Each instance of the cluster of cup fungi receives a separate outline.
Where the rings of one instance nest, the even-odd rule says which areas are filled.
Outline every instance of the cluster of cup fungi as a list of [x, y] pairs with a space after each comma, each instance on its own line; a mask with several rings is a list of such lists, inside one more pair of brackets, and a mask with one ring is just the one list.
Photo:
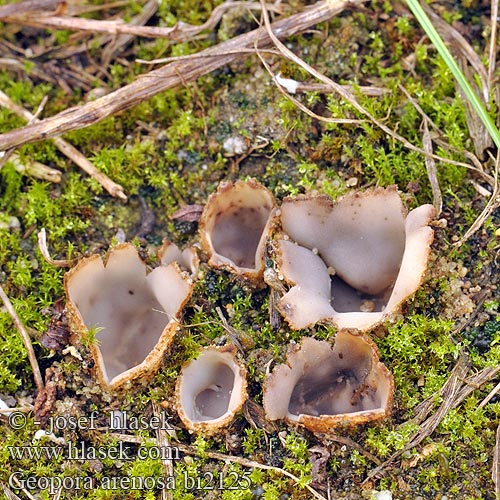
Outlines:
[[[311, 328], [318, 323], [335, 325], [337, 332], [333, 343], [308, 337], [289, 346], [286, 363], [278, 366], [266, 377], [263, 389], [263, 405], [267, 419], [286, 421], [320, 433], [386, 418], [390, 412], [394, 388], [393, 376], [380, 360], [377, 348], [367, 335], [376, 326], [390, 319], [420, 286], [428, 263], [433, 234], [429, 224], [434, 215], [433, 205], [423, 205], [407, 213], [397, 189], [392, 187], [350, 193], [334, 202], [326, 195], [303, 195], [287, 198], [278, 206], [272, 193], [254, 179], [246, 181], [223, 182], [207, 200], [199, 224], [201, 246], [210, 266], [235, 273], [251, 285], [262, 288], [273, 278], [279, 281], [283, 292], [276, 306], [292, 330]], [[98, 342], [91, 345], [95, 374], [103, 386], [114, 390], [133, 380], [148, 380], [157, 371], [179, 328], [183, 308], [190, 298], [200, 261], [195, 247], [182, 250], [166, 241], [159, 252], [160, 265], [149, 273], [133, 245], [125, 243], [110, 249], [105, 262], [97, 255], [83, 259], [65, 275], [68, 314], [74, 343], [78, 344], [85, 331], [95, 329]], [[177, 380], [175, 393], [176, 411], [188, 431], [212, 435], [230, 423], [247, 398], [246, 368], [234, 345], [204, 347], [197, 358], [184, 365]]]

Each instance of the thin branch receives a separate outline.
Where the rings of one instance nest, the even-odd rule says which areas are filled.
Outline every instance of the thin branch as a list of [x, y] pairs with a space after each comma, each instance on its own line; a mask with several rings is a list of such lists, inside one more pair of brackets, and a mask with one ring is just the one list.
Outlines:
[[[433, 204], [436, 210], [436, 218], [441, 214], [443, 201], [438, 179], [436, 165], [434, 159], [430, 157], [425, 157], [425, 163], [427, 172], [433, 195]], [[432, 155], [432, 142], [428, 127], [427, 120], [424, 119], [423, 124], [423, 135], [422, 142], [425, 151]]]
[[69, 267], [73, 264], [73, 260], [61, 259], [57, 260], [52, 258], [48, 250], [46, 238], [46, 231], [43, 227], [38, 234], [38, 239], [39, 249], [42, 255], [48, 263], [56, 267]]
[[[468, 164], [444, 158], [434, 154], [429, 154], [422, 149], [415, 146], [402, 136], [398, 134], [385, 125], [359, 104], [353, 95], [345, 88], [332, 80], [308, 64], [286, 47], [275, 35], [276, 29], [271, 26], [268, 13], [265, 7], [263, 0], [261, 0], [262, 7], [262, 14], [265, 27], [269, 36], [276, 47], [286, 58], [294, 62], [310, 74], [325, 84], [329, 86], [359, 112], [371, 120], [374, 124], [391, 137], [401, 143], [407, 149], [420, 153], [425, 157], [429, 157], [442, 162], [467, 168], [471, 168], [475, 169]], [[0, 148], [1, 144], [2, 136], [0, 136]]]
[[30, 13], [38, 11], [43, 11], [56, 10], [63, 0], [24, 0], [16, 3], [4, 5], [0, 7], [0, 18], [6, 17], [12, 15], [17, 15], [26, 13]]
[[495, 494], [496, 499], [499, 500], [500, 498], [500, 423], [497, 428], [496, 435], [496, 441], [494, 451], [492, 471], [492, 479], [494, 484]]
[[259, 52], [256, 53], [267, 71], [271, 77], [279, 92], [293, 102], [295, 106], [311, 117], [319, 121], [328, 123], [347, 124], [358, 124], [363, 123], [364, 120], [353, 119], [337, 118], [332, 118], [321, 116], [315, 113], [285, 90], [277, 75], [273, 73], [270, 67]]
[[[10, 162], [13, 166], [15, 170], [23, 174], [54, 183], [61, 183], [61, 172], [46, 165], [28, 158], [21, 159], [20, 156], [15, 153], [11, 153], [4, 162]], [[2, 158], [2, 152], [0, 152], [0, 158]]]
[[[109, 62], [113, 59], [114, 55], [123, 47], [127, 45], [134, 39], [133, 35], [121, 35], [108, 44], [103, 50], [101, 58], [103, 68], [109, 67]], [[138, 15], [133, 18], [130, 22], [130, 25], [141, 26], [147, 23], [157, 12], [159, 5], [158, 0], [149, 0]]]
[[[50, 138], [97, 123], [111, 115], [130, 108], [166, 90], [190, 81], [241, 58], [239, 54], [220, 56], [221, 53], [242, 49], [249, 49], [258, 44], [259, 49], [269, 45], [271, 40], [265, 28], [260, 28], [233, 38], [201, 52], [202, 60], [194, 60], [174, 62], [138, 78], [131, 83], [107, 95], [79, 106], [68, 109], [56, 115], [33, 124], [0, 135], [0, 151], [24, 144]], [[363, 0], [324, 0], [273, 24], [274, 32], [285, 38], [307, 30], [312, 26], [330, 19], [349, 7], [362, 3]]]
[[12, 319], [15, 326], [21, 336], [22, 339], [28, 354], [28, 356], [33, 372], [35, 383], [37, 387], [38, 393], [40, 393], [45, 390], [44, 384], [40, 370], [30, 337], [23, 325], [20, 319], [16, 313], [9, 299], [5, 293], [2, 286], [0, 284], [0, 298]]
[[[207, 457], [228, 462], [232, 462], [247, 467], [273, 471], [292, 479], [295, 483], [300, 483], [299, 478], [284, 469], [269, 465], [267, 465], [241, 457], [228, 455], [216, 452], [211, 452], [209, 451], [204, 453]], [[185, 453], [196, 455], [198, 454], [197, 449], [191, 446], [176, 442], [175, 445], [179, 450]], [[303, 485], [313, 496], [315, 498], [319, 500], [328, 500], [307, 484]]]
[[[113, 196], [126, 200], [127, 196], [125, 195], [123, 187], [113, 181], [106, 175], [95, 167], [87, 158], [68, 142], [61, 138], [55, 138], [54, 143], [58, 150], [88, 174], [99, 182], [104, 189]], [[0, 90], [0, 105], [33, 124], [43, 123], [34, 115], [24, 108], [13, 101], [4, 93]]]
[[[252, 10], [260, 10], [261, 6], [258, 2], [234, 1], [228, 1], [215, 8], [207, 21], [201, 25], [195, 26], [180, 22], [172, 27], [138, 26], [131, 24], [127, 24], [120, 20], [115, 21], [99, 20], [68, 16], [53, 16], [47, 15], [38, 17], [30, 15], [18, 15], [0, 16], [3, 22], [39, 28], [48, 29], [79, 31], [85, 31], [93, 33], [104, 33], [114, 35], [128, 35], [152, 38], [167, 38], [180, 42], [189, 40], [200, 33], [214, 28], [220, 21], [227, 10], [240, 7]], [[269, 10], [278, 11], [281, 9], [273, 5], [269, 5]]]
[[[300, 479], [291, 473], [283, 469], [273, 466], [264, 464], [241, 457], [223, 454], [218, 452], [204, 451], [203, 455], [210, 458], [227, 462], [232, 462], [247, 467], [265, 470], [270, 470], [283, 475], [291, 479], [296, 483], [300, 483]], [[136, 444], [141, 444], [144, 442], [144, 438], [132, 435], [108, 432], [107, 434], [110, 438], [119, 440], [124, 442], [128, 442]], [[184, 453], [191, 455], [198, 455], [198, 450], [194, 447], [176, 441], [176, 442], [171, 445]], [[328, 500], [307, 484], [303, 485], [317, 500]]]

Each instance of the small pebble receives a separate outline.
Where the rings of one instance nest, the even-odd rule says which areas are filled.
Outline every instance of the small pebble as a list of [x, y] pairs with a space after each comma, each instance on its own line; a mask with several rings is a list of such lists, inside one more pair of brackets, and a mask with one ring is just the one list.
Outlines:
[[240, 136], [233, 136], [226, 139], [223, 144], [223, 148], [225, 156], [233, 156], [240, 155], [246, 152], [248, 148], [247, 144], [244, 138]]
[[390, 491], [384, 490], [379, 492], [376, 491], [372, 493], [372, 500], [392, 500], [392, 495]]
[[375, 302], [371, 300], [364, 300], [360, 305], [360, 311], [363, 312], [373, 312], [375, 309]]

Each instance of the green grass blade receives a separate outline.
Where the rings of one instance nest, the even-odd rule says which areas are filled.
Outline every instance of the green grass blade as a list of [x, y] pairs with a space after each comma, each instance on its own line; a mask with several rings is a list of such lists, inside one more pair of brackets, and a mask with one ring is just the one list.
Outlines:
[[418, 0], [405, 0], [412, 12], [428, 36], [454, 76], [469, 101], [489, 133], [496, 146], [500, 149], [500, 132], [490, 116], [462, 72], [429, 18], [421, 6]]

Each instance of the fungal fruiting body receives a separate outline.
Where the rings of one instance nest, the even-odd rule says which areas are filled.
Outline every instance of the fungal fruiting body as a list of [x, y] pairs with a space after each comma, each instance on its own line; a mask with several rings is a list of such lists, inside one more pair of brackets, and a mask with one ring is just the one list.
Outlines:
[[314, 432], [325, 433], [339, 427], [350, 427], [384, 418], [389, 415], [394, 387], [393, 377], [384, 365], [379, 361], [377, 349], [372, 341], [360, 335], [355, 335], [346, 330], [342, 330], [337, 333], [333, 348], [327, 341], [319, 341], [312, 338], [303, 338], [299, 344], [289, 348], [286, 364], [279, 365], [265, 380], [263, 403], [267, 417], [271, 420], [283, 419], [303, 426]]
[[215, 267], [224, 268], [245, 278], [256, 284], [262, 281], [264, 266], [264, 256], [265, 244], [270, 228], [275, 204], [273, 195], [263, 186], [251, 178], [249, 181], [225, 182], [221, 183], [216, 191], [208, 199], [200, 220], [200, 231], [202, 247], [210, 255], [209, 264]]
[[74, 343], [78, 342], [90, 330], [96, 330], [96, 342], [92, 342], [90, 346], [95, 362], [95, 369], [102, 384], [115, 389], [133, 378], [147, 379], [159, 368], [163, 355], [169, 346], [178, 327], [179, 316], [192, 291], [192, 282], [180, 269], [176, 263], [158, 267], [149, 273], [133, 245], [126, 243], [117, 246], [110, 250], [104, 263], [98, 254], [83, 259], [65, 275], [65, 284], [68, 314]]
[[181, 269], [189, 272], [191, 277], [195, 276], [199, 267], [199, 258], [195, 247], [190, 247], [180, 250], [178, 246], [171, 242], [165, 239], [162, 245], [158, 251], [158, 257], [162, 266], [167, 266], [173, 262], [177, 263]]
[[390, 187], [386, 189], [379, 188], [360, 193], [349, 194], [335, 203], [328, 196], [303, 196], [285, 199], [281, 207], [281, 224], [286, 237], [275, 242], [278, 268], [292, 288], [280, 300], [278, 308], [293, 329], [308, 327], [320, 321], [333, 323], [339, 328], [366, 330], [389, 318], [409, 296], [415, 292], [421, 284], [428, 262], [434, 232], [428, 225], [435, 213], [433, 205], [422, 205], [407, 214], [396, 188]]
[[229, 424], [240, 409], [247, 398], [246, 384], [246, 369], [236, 360], [236, 348], [231, 345], [221, 347], [206, 347], [196, 359], [190, 361], [183, 366], [176, 385], [176, 408], [180, 418], [189, 431], [211, 435]]

